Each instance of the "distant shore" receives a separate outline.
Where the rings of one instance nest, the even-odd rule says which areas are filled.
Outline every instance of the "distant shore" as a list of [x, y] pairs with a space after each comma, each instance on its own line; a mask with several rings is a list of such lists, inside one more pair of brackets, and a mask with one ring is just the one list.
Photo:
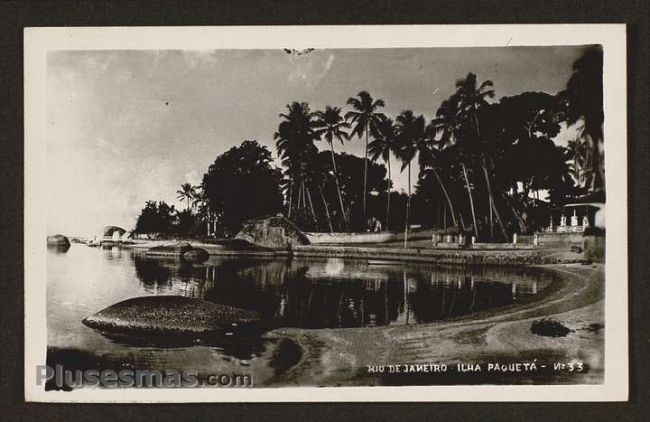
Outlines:
[[[586, 262], [587, 260], [582, 252], [576, 252], [566, 245], [542, 246], [503, 244], [489, 244], [489, 249], [481, 246], [472, 248], [460, 248], [455, 245], [450, 247], [434, 246], [430, 240], [420, 240], [410, 241], [406, 249], [401, 242], [394, 242], [358, 244], [317, 244], [298, 246], [288, 249], [273, 249], [231, 240], [216, 240], [208, 242], [200, 240], [182, 240], [197, 248], [205, 249], [211, 256], [284, 256], [326, 258], [330, 257], [356, 259], [371, 259], [404, 262], [474, 265], [508, 265], [523, 266]], [[164, 240], [133, 241], [119, 246], [129, 249], [144, 250], [157, 246], [174, 244], [176, 241]]]

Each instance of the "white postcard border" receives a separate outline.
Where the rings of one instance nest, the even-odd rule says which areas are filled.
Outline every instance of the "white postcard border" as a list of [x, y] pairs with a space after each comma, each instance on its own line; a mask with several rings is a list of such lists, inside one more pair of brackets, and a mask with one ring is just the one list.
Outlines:
[[[224, 402], [397, 401], [623, 401], [628, 400], [627, 213], [626, 46], [626, 29], [624, 24], [544, 24], [535, 25], [288, 26], [214, 27], [114, 27], [26, 28], [24, 32], [25, 152], [25, 207], [24, 211], [25, 261], [25, 400], [30, 401], [61, 402]], [[47, 391], [36, 385], [36, 366], [44, 364], [47, 344], [46, 315], [46, 252], [44, 241], [47, 234], [45, 191], [48, 187], [46, 167], [46, 53], [53, 50], [170, 49], [198, 50], [209, 49], [346, 48], [465, 47], [582, 45], [600, 43], [604, 49], [604, 127], [607, 195], [606, 218], [608, 235], [606, 239], [605, 356], [605, 379], [602, 385], [520, 385], [360, 387], [292, 387], [237, 389], [82, 389], [69, 392]]]

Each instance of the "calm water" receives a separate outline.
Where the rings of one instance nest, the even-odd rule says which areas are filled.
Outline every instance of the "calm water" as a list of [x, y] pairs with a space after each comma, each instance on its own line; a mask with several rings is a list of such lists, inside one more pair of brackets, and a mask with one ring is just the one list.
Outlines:
[[427, 323], [513, 303], [543, 290], [552, 281], [549, 276], [531, 269], [526, 270], [433, 266], [408, 264], [372, 265], [360, 260], [344, 260], [336, 258], [307, 260], [300, 259], [220, 258], [214, 257], [202, 264], [182, 264], [179, 260], [146, 257], [142, 252], [116, 248], [104, 249], [73, 244], [67, 252], [48, 249], [47, 314], [49, 347], [70, 348], [117, 356], [128, 355], [135, 365], [150, 362], [164, 364], [192, 361], [219, 360], [231, 370], [233, 365], [268, 365], [278, 343], [273, 339], [267, 340], [226, 338], [211, 344], [185, 345], [174, 347], [121, 338], [109, 338], [81, 323], [83, 318], [124, 299], [147, 295], [181, 295], [258, 311], [270, 326], [314, 328], [357, 327]]

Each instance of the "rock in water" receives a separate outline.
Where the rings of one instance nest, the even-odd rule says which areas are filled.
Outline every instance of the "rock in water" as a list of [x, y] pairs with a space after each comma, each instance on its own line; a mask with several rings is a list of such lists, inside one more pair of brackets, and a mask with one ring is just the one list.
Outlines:
[[288, 249], [300, 245], [308, 245], [310, 242], [306, 235], [292, 222], [285, 217], [278, 216], [248, 220], [243, 223], [241, 231], [237, 234], [236, 238], [248, 241], [259, 246], [267, 247], [277, 249]]
[[57, 234], [58, 235], [48, 236], [47, 239], [47, 246], [70, 246], [70, 242], [68, 238], [67, 237], [63, 235]]
[[258, 313], [253, 311], [181, 296], [146, 296], [124, 300], [108, 307], [86, 318], [82, 322], [89, 327], [108, 332], [155, 334], [205, 334], [222, 330], [230, 327], [234, 324], [254, 325], [260, 321]]
[[198, 262], [202, 262], [206, 261], [209, 257], [209, 253], [204, 249], [198, 248], [194, 248], [187, 251], [182, 254], [181, 258], [186, 261], [193, 263]]
[[186, 252], [192, 250], [192, 246], [188, 243], [184, 242], [178, 242], [176, 243], [172, 243], [165, 245], [156, 246], [151, 248], [146, 251], [146, 255], [161, 256], [175, 256], [180, 257]]

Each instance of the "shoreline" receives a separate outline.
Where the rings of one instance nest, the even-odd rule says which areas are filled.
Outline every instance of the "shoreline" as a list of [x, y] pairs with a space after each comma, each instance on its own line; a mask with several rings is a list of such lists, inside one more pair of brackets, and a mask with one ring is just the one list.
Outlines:
[[[465, 248], [432, 246], [430, 241], [416, 242], [406, 248], [400, 247], [393, 243], [363, 245], [359, 244], [320, 244], [295, 246], [289, 249], [275, 249], [251, 245], [230, 244], [229, 242], [210, 242], [191, 240], [179, 241], [148, 241], [140, 243], [114, 245], [122, 248], [144, 251], [155, 246], [169, 245], [178, 242], [189, 243], [194, 248], [205, 249], [210, 256], [244, 256], [314, 258], [336, 258], [382, 260], [407, 263], [412, 262], [438, 264], [522, 266], [576, 263], [590, 262], [582, 251], [574, 252], [569, 245], [540, 246], [499, 244], [488, 249], [480, 248]], [[177, 255], [170, 252], [169, 256]]]
[[[269, 376], [260, 386], [269, 387], [285, 385], [303, 386], [362, 385], [408, 385], [483, 384], [598, 383], [603, 381], [604, 323], [604, 264], [588, 264], [581, 255], [564, 250], [542, 248], [517, 251], [484, 251], [431, 249], [422, 251], [389, 248], [329, 247], [306, 246], [293, 250], [295, 258], [316, 257], [333, 257], [343, 253], [346, 259], [368, 259], [372, 253], [383, 252], [396, 262], [428, 262], [433, 264], [468, 265], [490, 265], [485, 262], [469, 262], [467, 258], [481, 253], [484, 257], [499, 256], [498, 265], [505, 265], [502, 259], [508, 259], [512, 267], [535, 268], [553, 275], [552, 283], [538, 294], [515, 304], [431, 323], [402, 326], [320, 329], [276, 328], [262, 335], [261, 339], [276, 341], [284, 339], [296, 344], [301, 352], [300, 360], [284, 371], [272, 375], [265, 369], [257, 368]], [[586, 363], [588, 369], [584, 373], [570, 375], [546, 371], [535, 373], [512, 374], [475, 372], [437, 374], [425, 373], [401, 374], [371, 373], [368, 367], [384, 365], [478, 364], [531, 362], [537, 359], [549, 363], [578, 361]], [[552, 318], [572, 331], [565, 337], [542, 337], [531, 332], [531, 323], [544, 318]], [[231, 255], [249, 256], [235, 251], [221, 251]], [[562, 258], [570, 253], [579, 263]], [[273, 251], [270, 256], [282, 257], [287, 255]], [[551, 261], [559, 263], [539, 265], [534, 263]], [[460, 257], [456, 262], [448, 262], [449, 257]], [[350, 249], [358, 253], [349, 254]]]
[[[284, 373], [271, 380], [269, 384], [302, 386], [361, 385], [512, 384], [537, 384], [547, 382], [571, 384], [591, 384], [604, 382], [604, 266], [599, 264], [590, 265], [562, 264], [538, 267], [555, 275], [555, 282], [537, 300], [482, 312], [440, 322], [407, 326], [309, 330], [289, 328], [277, 329], [266, 334], [270, 337], [285, 337], [298, 344], [303, 351], [301, 360]], [[390, 365], [476, 364], [485, 365], [490, 362], [503, 364], [535, 362], [539, 365], [547, 365], [547, 370], [521, 375], [498, 373], [487, 377], [485, 371], [465, 373], [449, 372], [442, 374], [429, 373], [401, 374], [372, 373], [371, 368]], [[572, 330], [566, 337], [546, 337], [534, 334], [530, 331], [531, 323], [544, 318], [553, 318]], [[550, 370], [553, 363], [566, 364], [571, 362], [583, 364], [585, 369], [578, 373]]]

